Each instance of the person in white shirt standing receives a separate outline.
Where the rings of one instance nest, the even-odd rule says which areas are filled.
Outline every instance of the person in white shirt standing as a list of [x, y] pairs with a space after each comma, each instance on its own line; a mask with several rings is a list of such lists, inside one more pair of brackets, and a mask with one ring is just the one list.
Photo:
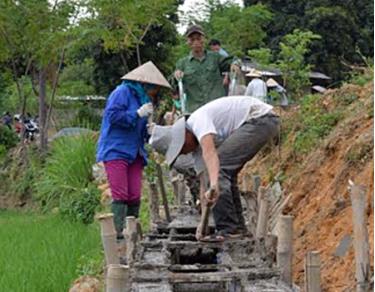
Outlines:
[[[279, 118], [272, 111], [273, 107], [253, 97], [247, 96], [231, 96], [217, 99], [199, 108], [188, 117], [182, 117], [172, 126], [154, 126], [150, 140], [151, 146], [157, 151], [162, 151], [166, 153], [166, 161], [171, 166], [181, 154], [193, 153], [196, 171], [199, 175], [201, 184], [200, 193], [201, 200], [206, 200], [212, 207], [217, 232], [213, 238], [197, 238], [201, 240], [208, 240], [219, 241], [242, 234], [246, 231], [237, 183], [237, 175], [247, 161], [251, 160], [264, 145], [278, 136], [279, 128]], [[204, 179], [206, 173], [208, 177], [208, 186]]]
[[253, 78], [249, 83], [246, 89], [245, 94], [247, 96], [251, 96], [257, 98], [262, 101], [266, 103], [267, 95], [267, 85], [261, 78], [261, 73], [255, 70], [253, 70], [249, 72], [249, 73], [245, 75], [249, 77], [253, 77]]

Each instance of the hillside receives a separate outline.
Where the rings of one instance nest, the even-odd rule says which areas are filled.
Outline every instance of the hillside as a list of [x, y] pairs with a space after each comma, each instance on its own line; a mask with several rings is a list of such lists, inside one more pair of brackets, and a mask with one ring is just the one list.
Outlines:
[[304, 275], [303, 266], [306, 252], [312, 250], [320, 250], [322, 263], [322, 291], [352, 291], [355, 283], [355, 271], [354, 252], [351, 245], [342, 256], [334, 256], [336, 249], [344, 237], [352, 234], [352, 218], [350, 198], [347, 188], [349, 179], [366, 187], [368, 191], [368, 225], [370, 244], [371, 266], [373, 262], [373, 161], [373, 80], [363, 85], [347, 84], [336, 90], [330, 90], [323, 95], [311, 96], [304, 99], [300, 106], [282, 110], [276, 109], [282, 115], [282, 140], [281, 147], [271, 152], [267, 149], [258, 154], [243, 170], [242, 174], [251, 174], [258, 173], [263, 179], [262, 184], [266, 185], [276, 173], [280, 173], [282, 186], [286, 194], [292, 194], [288, 205], [284, 210], [284, 214], [290, 214], [295, 217], [294, 226], [294, 281], [303, 288]]

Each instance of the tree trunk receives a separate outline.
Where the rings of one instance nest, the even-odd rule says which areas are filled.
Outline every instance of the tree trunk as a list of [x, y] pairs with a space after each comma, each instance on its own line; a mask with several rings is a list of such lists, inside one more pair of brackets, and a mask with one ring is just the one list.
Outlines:
[[39, 72], [39, 116], [40, 138], [40, 143], [39, 148], [42, 154], [46, 152], [47, 151], [48, 135], [48, 129], [46, 128], [47, 124], [46, 123], [47, 113], [46, 92], [46, 68], [42, 68]]

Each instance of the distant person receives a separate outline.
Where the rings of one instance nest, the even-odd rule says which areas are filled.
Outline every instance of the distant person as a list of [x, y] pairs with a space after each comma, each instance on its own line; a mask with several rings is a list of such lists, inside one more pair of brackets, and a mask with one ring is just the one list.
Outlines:
[[267, 102], [267, 85], [261, 78], [261, 73], [255, 70], [253, 70], [249, 72], [246, 76], [254, 78], [249, 82], [249, 83], [246, 89], [245, 94], [247, 96], [251, 96], [257, 98], [263, 102]]
[[10, 129], [12, 129], [12, 124], [13, 120], [11, 114], [7, 111], [2, 118], [2, 122], [4, 125], [5, 126], [9, 128]]
[[224, 56], [211, 51], [205, 50], [205, 34], [201, 26], [197, 25], [192, 25], [187, 30], [185, 35], [187, 39], [187, 43], [191, 50], [189, 55], [179, 60], [176, 65], [176, 69], [174, 75], [177, 81], [182, 80], [183, 85], [186, 96], [186, 108], [187, 112], [192, 112], [201, 106], [219, 97], [225, 96], [225, 89], [222, 80], [222, 73], [230, 71], [231, 66], [233, 70], [241, 70], [235, 61], [232, 65], [233, 57], [224, 57]]
[[221, 43], [220, 41], [216, 39], [212, 39], [209, 43], [209, 48], [210, 46], [211, 51], [216, 52], [225, 57], [227, 57], [230, 55], [221, 47]]
[[115, 228], [118, 240], [124, 240], [123, 230], [126, 216], [131, 216], [138, 217], [140, 208], [141, 196], [142, 175], [144, 166], [147, 164], [147, 153], [144, 145], [148, 138], [147, 128], [148, 118], [153, 114], [153, 104], [156, 104], [161, 85], [170, 89], [170, 85], [162, 74], [152, 62], [148, 62], [128, 73], [121, 78], [125, 81], [114, 89], [108, 98], [103, 117], [97, 149], [97, 162], [103, 162], [104, 164], [112, 196], [112, 210]]

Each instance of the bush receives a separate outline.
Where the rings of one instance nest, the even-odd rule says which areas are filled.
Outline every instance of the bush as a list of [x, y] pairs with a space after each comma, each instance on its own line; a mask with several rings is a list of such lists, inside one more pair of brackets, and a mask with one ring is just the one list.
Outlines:
[[18, 137], [16, 133], [7, 127], [2, 125], [0, 125], [0, 145], [4, 146], [5, 149], [8, 150], [16, 145], [18, 141]]
[[101, 116], [91, 107], [87, 105], [83, 105], [78, 111], [77, 115], [74, 120], [72, 124], [72, 126], [76, 126], [80, 127], [89, 128], [93, 130], [100, 130], [101, 122]]
[[61, 214], [75, 221], [80, 221], [87, 224], [93, 221], [95, 210], [99, 205], [100, 201], [100, 193], [92, 182], [92, 166], [95, 162], [95, 155], [96, 141], [91, 135], [81, 135], [73, 137], [65, 137], [58, 139], [53, 143], [49, 157], [47, 157], [45, 166], [42, 170], [39, 180], [36, 182], [37, 196], [46, 210], [58, 207]]
[[320, 95], [306, 95], [302, 101], [301, 108], [301, 123], [299, 131], [297, 133], [294, 143], [294, 150], [298, 153], [308, 153], [312, 148], [316, 146], [319, 141], [330, 133], [332, 129], [337, 123], [341, 119], [342, 115], [339, 109], [332, 112], [328, 112], [320, 106]]

